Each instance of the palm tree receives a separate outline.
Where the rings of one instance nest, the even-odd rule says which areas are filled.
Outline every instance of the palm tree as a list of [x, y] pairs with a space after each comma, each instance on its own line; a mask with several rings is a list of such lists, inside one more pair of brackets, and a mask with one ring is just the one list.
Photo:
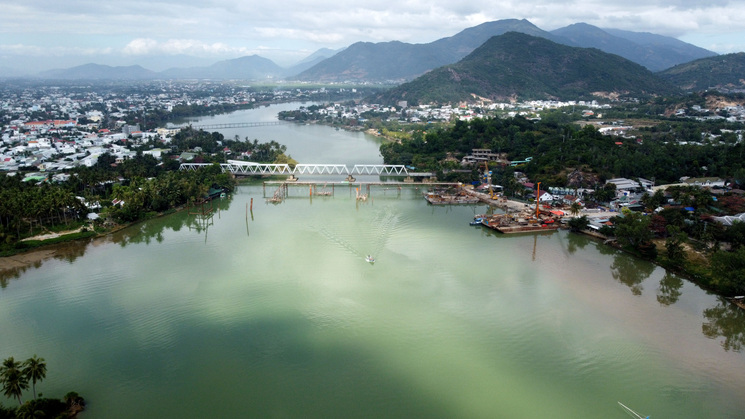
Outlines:
[[44, 358], [39, 358], [35, 353], [34, 356], [26, 360], [23, 364], [23, 374], [26, 376], [26, 380], [31, 380], [33, 392], [34, 400], [36, 399], [35, 385], [37, 381], [41, 381], [45, 378], [47, 370], [46, 364]]
[[571, 204], [570, 209], [571, 214], [576, 217], [581, 211], [582, 207], [580, 206], [582, 205], [577, 202], [576, 201]]
[[46, 416], [43, 410], [37, 408], [36, 401], [28, 401], [16, 410], [16, 417], [19, 419], [31, 419], [42, 418]]
[[5, 359], [0, 367], [0, 383], [5, 383], [7, 376], [11, 374], [14, 370], [18, 370], [21, 366], [21, 363], [15, 361], [13, 357], [8, 357], [10, 358]]
[[23, 390], [28, 389], [28, 381], [25, 375], [20, 369], [22, 365], [20, 362], [16, 362], [13, 357], [6, 358], [0, 368], [0, 381], [2, 385], [3, 394], [7, 397], [12, 398], [17, 398], [19, 402], [19, 406], [23, 404], [21, 397]]

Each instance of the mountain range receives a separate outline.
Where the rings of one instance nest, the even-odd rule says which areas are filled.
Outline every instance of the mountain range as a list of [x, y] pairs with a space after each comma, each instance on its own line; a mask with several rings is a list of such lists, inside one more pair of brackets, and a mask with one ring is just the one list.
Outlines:
[[488, 22], [466, 29], [451, 37], [443, 38], [428, 44], [409, 44], [396, 41], [376, 43], [363, 42], [355, 43], [343, 51], [323, 61], [317, 65], [295, 76], [300, 81], [352, 82], [360, 80], [398, 83], [412, 79], [432, 69], [457, 62], [492, 37], [513, 31], [546, 38], [562, 44], [567, 41], [541, 29], [526, 20], [507, 19], [493, 22]]
[[514, 32], [508, 33], [491, 38], [459, 62], [432, 70], [410, 82], [402, 84], [383, 93], [372, 101], [390, 104], [405, 100], [411, 103], [457, 103], [482, 98], [497, 101], [540, 99], [549, 100], [561, 100], [669, 95], [680, 93], [679, 89], [642, 66], [617, 55], [604, 52], [594, 48], [573, 47], [555, 43], [547, 39]]
[[710, 89], [745, 91], [745, 52], [735, 53], [705, 58], [677, 65], [659, 73], [660, 77], [688, 91], [700, 91]]
[[577, 23], [550, 32], [569, 41], [566, 45], [590, 48], [596, 48], [605, 52], [615, 54], [637, 63], [653, 71], [660, 71], [676, 65], [697, 59], [717, 55], [712, 52], [684, 42], [674, 38], [648, 33], [642, 33], [626, 31], [615, 29], [602, 29], [583, 23]]
[[[340, 50], [320, 50], [305, 60], [289, 68], [280, 67], [270, 60], [256, 55], [227, 60], [204, 66], [175, 67], [160, 71], [152, 71], [137, 65], [116, 67], [93, 64], [41, 72], [32, 76], [36, 78], [70, 80], [83, 79], [94, 80], [99, 79], [143, 80], [154, 79], [273, 80], [282, 79], [324, 82], [376, 82], [396, 84], [412, 80], [437, 68], [458, 62], [492, 38], [510, 32], [517, 32], [545, 39], [564, 46], [593, 48], [623, 57], [653, 71], [658, 71], [703, 58], [716, 56], [718, 54], [672, 38], [653, 34], [598, 28], [581, 22], [549, 32], [541, 29], [526, 20], [506, 19], [482, 24], [430, 43], [412, 44], [395, 41], [375, 43], [359, 42]], [[0, 67], [0, 75], [18, 76], [11, 69]]]

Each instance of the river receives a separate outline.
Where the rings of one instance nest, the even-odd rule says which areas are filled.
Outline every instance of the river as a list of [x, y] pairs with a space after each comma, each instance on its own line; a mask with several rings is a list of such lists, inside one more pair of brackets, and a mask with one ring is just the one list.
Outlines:
[[[618, 401], [651, 418], [735, 418], [745, 412], [745, 355], [740, 349], [745, 331], [743, 311], [654, 265], [633, 258], [586, 237], [561, 231], [546, 235], [503, 236], [468, 224], [474, 214], [485, 212], [485, 206], [432, 207], [421, 197], [421, 188], [372, 188], [370, 200], [357, 202], [350, 187], [335, 187], [333, 196], [310, 196], [307, 189], [291, 188], [289, 198], [277, 205], [264, 202], [272, 191], [258, 180], [241, 183], [234, 195], [216, 202], [212, 217], [203, 217], [186, 211], [142, 223], [91, 242], [67, 245], [65, 252], [2, 280], [0, 294], [0, 356], [24, 359], [36, 354], [47, 359], [48, 375], [36, 390], [55, 398], [75, 389], [90, 402], [84, 418], [266, 417], [517, 418], [627, 418]], [[377, 138], [321, 126], [281, 125], [223, 131], [226, 135], [279, 141], [301, 163], [381, 164]], [[201, 119], [202, 123], [259, 122], [296, 103]], [[376, 256], [374, 265], [364, 261], [367, 254]]]

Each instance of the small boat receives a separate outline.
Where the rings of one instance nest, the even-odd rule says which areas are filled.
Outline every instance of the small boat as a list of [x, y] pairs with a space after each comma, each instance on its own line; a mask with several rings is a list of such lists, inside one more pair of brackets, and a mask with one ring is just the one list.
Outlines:
[[478, 225], [482, 225], [482, 218], [477, 218], [470, 222], [469, 221], [469, 225], [473, 226]]
[[371, 263], [371, 264], [375, 262], [375, 260], [372, 256], [368, 255], [367, 255], [365, 259], [367, 261], [365, 262]]
[[619, 401], [618, 404], [628, 413], [634, 417], [638, 419], [650, 419], [650, 415], [645, 417], [640, 415], [636, 412]]

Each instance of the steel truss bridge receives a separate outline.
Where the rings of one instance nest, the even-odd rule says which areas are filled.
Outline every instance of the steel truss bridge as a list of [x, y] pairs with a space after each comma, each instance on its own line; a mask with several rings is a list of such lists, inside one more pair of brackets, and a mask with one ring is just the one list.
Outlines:
[[253, 127], [283, 125], [291, 123], [287, 121], [269, 121], [267, 122], [246, 122], [232, 123], [218, 124], [196, 125], [186, 124], [174, 126], [170, 127], [173, 129], [179, 129], [183, 128], [190, 127], [197, 129], [217, 129], [240, 128]]
[[[263, 175], [286, 175], [296, 177], [300, 175], [344, 175], [348, 176], [363, 175], [393, 176], [404, 177], [432, 177], [434, 173], [424, 172], [411, 172], [403, 165], [387, 165], [361, 164], [355, 165], [350, 169], [347, 165], [341, 164], [297, 164], [294, 168], [286, 164], [263, 164], [251, 162], [228, 160], [228, 162], [220, 164], [222, 171], [231, 173], [238, 176]], [[179, 170], [197, 170], [202, 167], [212, 165], [209, 163], [182, 163]]]

